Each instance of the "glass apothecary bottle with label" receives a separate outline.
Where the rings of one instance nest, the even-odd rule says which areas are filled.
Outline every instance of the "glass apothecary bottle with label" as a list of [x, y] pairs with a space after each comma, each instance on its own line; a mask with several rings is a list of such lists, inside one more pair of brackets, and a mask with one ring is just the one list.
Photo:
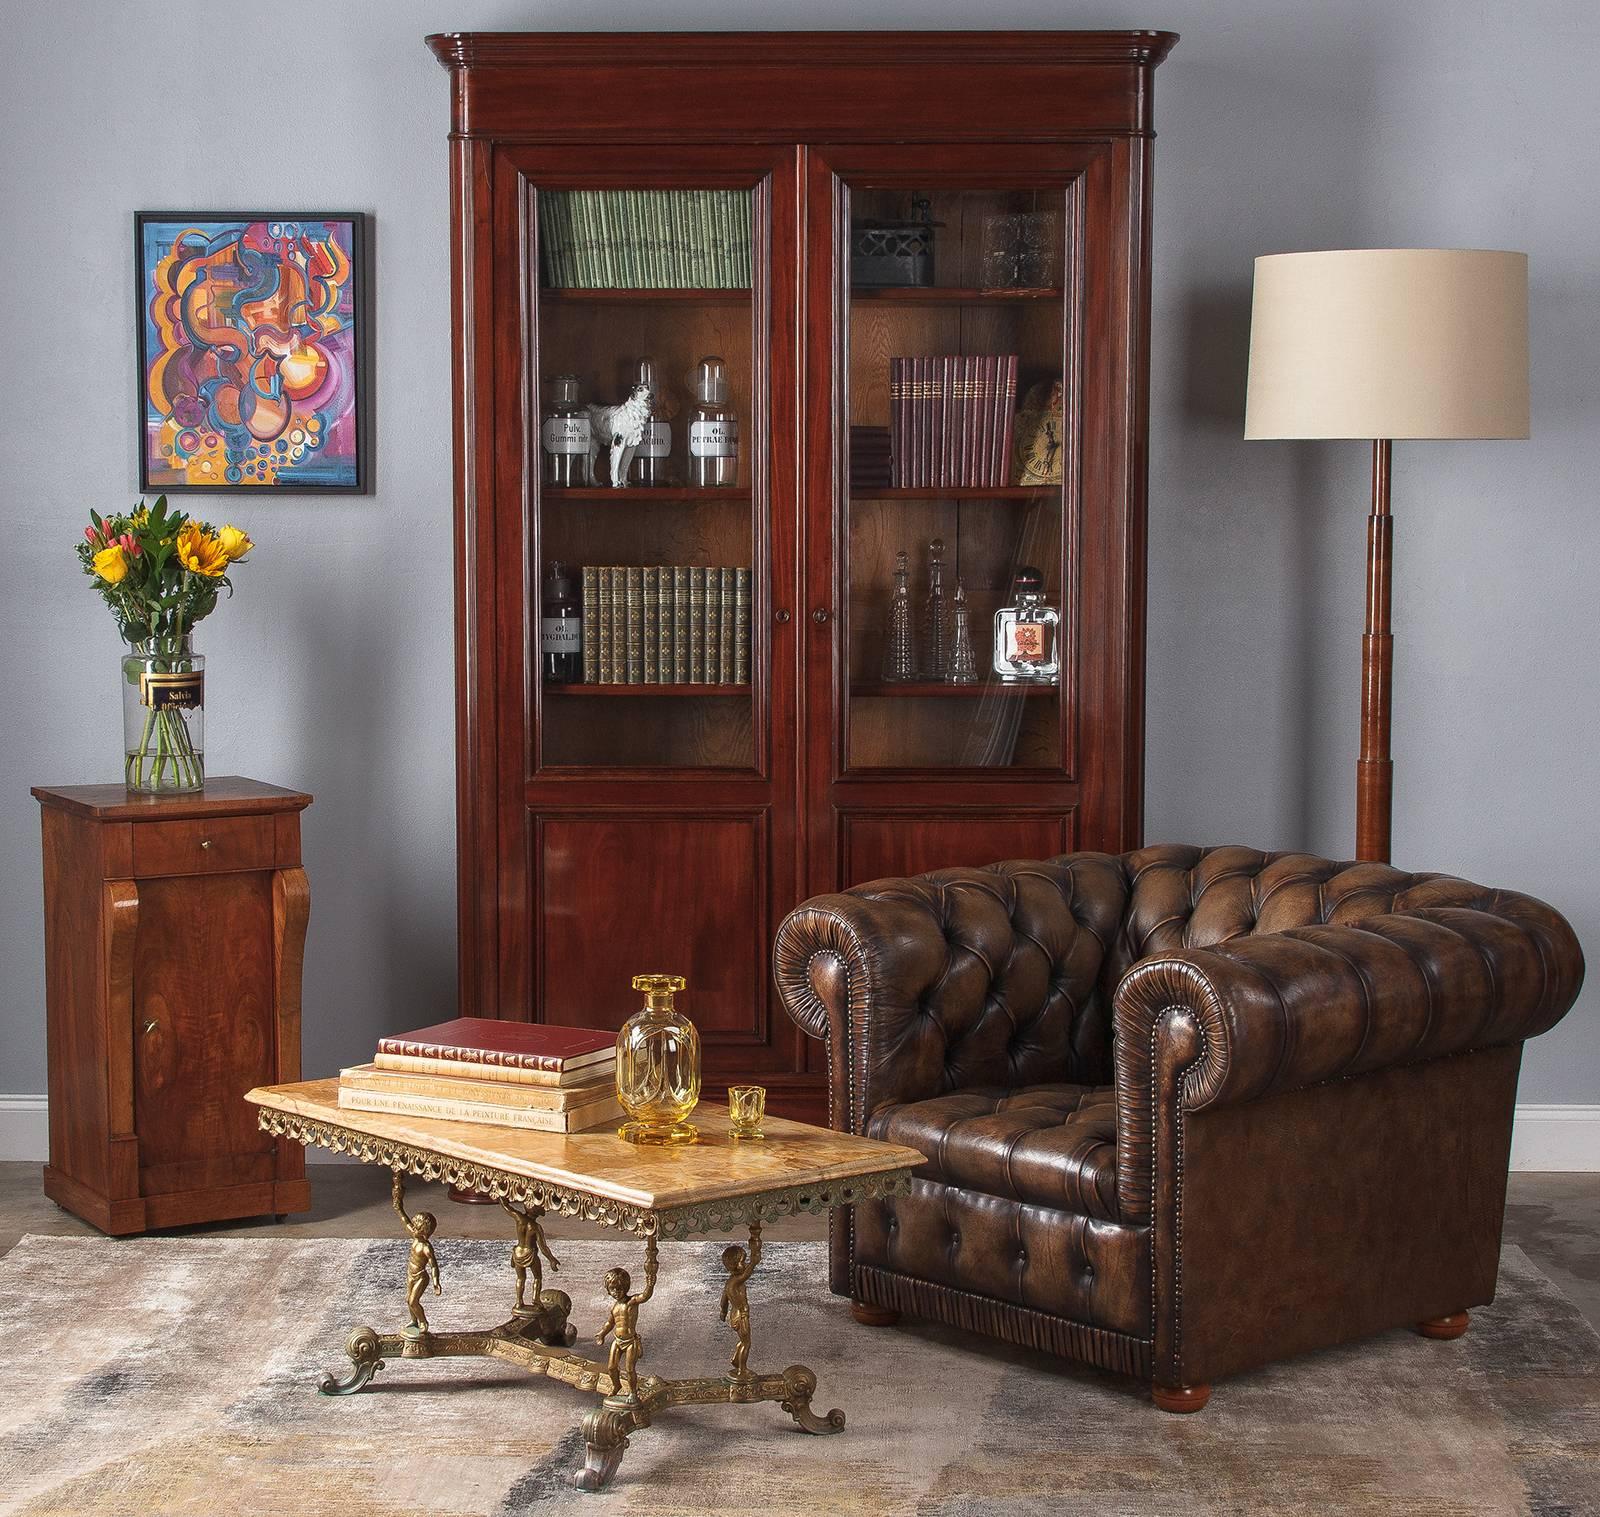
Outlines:
[[648, 486], [669, 484], [669, 463], [672, 446], [671, 424], [661, 415], [664, 409], [656, 365], [649, 356], [639, 360], [633, 384], [648, 384], [654, 397], [651, 414], [644, 425], [641, 441], [634, 452], [629, 483]]
[[543, 583], [541, 597], [541, 659], [542, 677], [547, 684], [568, 684], [581, 682], [582, 675], [581, 605], [574, 580], [563, 564], [555, 561]]
[[561, 374], [553, 380], [554, 398], [542, 421], [541, 446], [544, 458], [544, 483], [560, 486], [581, 486], [589, 483], [590, 423], [586, 407], [581, 403], [579, 379], [573, 374]]
[[689, 432], [689, 485], [696, 487], [732, 487], [738, 484], [739, 419], [729, 402], [729, 387], [723, 358], [709, 355], [699, 362]]
[[1013, 603], [995, 611], [993, 669], [1003, 683], [1058, 684], [1060, 668], [1059, 650], [1060, 610], [1045, 603], [1043, 574], [1032, 566], [1018, 567], [1013, 579]]

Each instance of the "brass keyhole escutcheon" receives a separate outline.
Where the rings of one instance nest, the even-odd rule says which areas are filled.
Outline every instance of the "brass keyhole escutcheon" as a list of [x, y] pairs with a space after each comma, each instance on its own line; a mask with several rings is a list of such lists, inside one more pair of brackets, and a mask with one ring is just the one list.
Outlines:
[[201, 849], [204, 850], [210, 849], [213, 841], [208, 838], [201, 840], [200, 845]]
[[778, 609], [774, 615], [774, 620], [779, 624], [787, 624], [791, 618], [791, 613], [786, 609]]
[[158, 1029], [158, 1022], [154, 1020], [147, 1020], [143, 1026], [142, 1030], [143, 1034], [147, 1036]]

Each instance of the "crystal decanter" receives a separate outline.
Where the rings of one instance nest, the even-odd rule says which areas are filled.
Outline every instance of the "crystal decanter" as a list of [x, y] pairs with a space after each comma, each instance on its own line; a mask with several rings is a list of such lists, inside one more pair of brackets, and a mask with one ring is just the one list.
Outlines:
[[638, 1144], [668, 1144], [694, 1142], [698, 1130], [686, 1120], [697, 1105], [701, 1087], [701, 1051], [699, 1034], [691, 1020], [674, 1006], [674, 994], [687, 986], [683, 976], [657, 973], [634, 975], [631, 988], [645, 993], [645, 1005], [625, 1023], [618, 1034], [616, 1079], [618, 1099], [630, 1119], [619, 1128], [619, 1135]]
[[881, 678], [886, 683], [910, 682], [916, 679], [917, 670], [912, 607], [909, 589], [908, 556], [904, 549], [897, 552], [884, 646]]

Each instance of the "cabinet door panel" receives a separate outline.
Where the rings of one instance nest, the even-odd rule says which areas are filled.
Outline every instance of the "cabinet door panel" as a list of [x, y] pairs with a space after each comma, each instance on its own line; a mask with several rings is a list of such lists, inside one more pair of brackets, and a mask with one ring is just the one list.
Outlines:
[[1073, 818], [1071, 814], [995, 814], [913, 815], [846, 813], [840, 818], [844, 884], [848, 886], [879, 878], [908, 876], [955, 865], [980, 866], [1010, 858], [1050, 857], [1073, 848]]
[[242, 1099], [247, 1090], [272, 1079], [275, 1053], [272, 874], [250, 873], [153, 879], [140, 883], [138, 929], [134, 959], [135, 1096], [142, 1192], [152, 1194], [273, 1179], [274, 1140], [257, 1129], [254, 1112]]
[[629, 984], [640, 972], [680, 972], [689, 982], [680, 1002], [702, 1032], [709, 1056], [719, 1045], [751, 1049], [767, 1040], [766, 956], [772, 928], [768, 883], [768, 821], [765, 811], [722, 815], [545, 815], [534, 819], [537, 878], [537, 1020], [616, 1029], [642, 1002]]

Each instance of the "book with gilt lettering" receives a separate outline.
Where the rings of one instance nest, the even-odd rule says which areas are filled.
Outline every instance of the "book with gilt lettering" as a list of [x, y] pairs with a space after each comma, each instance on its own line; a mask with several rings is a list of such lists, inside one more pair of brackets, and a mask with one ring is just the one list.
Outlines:
[[383, 1038], [379, 1042], [374, 1063], [380, 1068], [537, 1084], [570, 1085], [593, 1079], [601, 1068], [615, 1063], [615, 1034], [603, 1030], [468, 1017]]

